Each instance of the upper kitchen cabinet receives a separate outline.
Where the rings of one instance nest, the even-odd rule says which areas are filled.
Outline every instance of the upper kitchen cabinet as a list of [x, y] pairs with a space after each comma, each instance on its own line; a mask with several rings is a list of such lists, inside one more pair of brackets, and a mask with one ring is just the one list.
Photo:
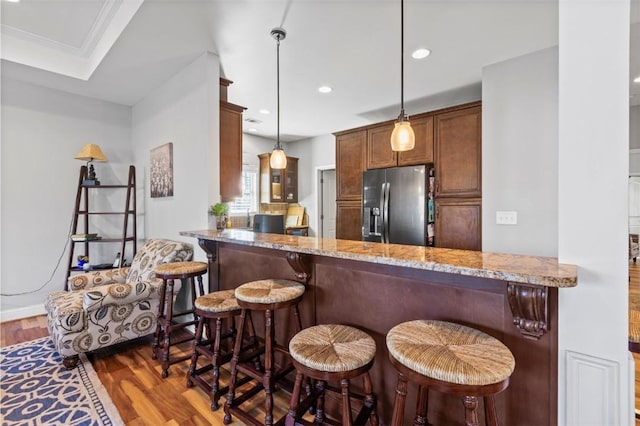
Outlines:
[[336, 198], [343, 201], [352, 200], [360, 201], [362, 197], [362, 175], [365, 165], [366, 130], [361, 130], [357, 131], [336, 133]]
[[478, 198], [458, 198], [440, 199], [436, 198], [435, 203], [436, 212], [435, 225], [435, 247], [465, 250], [482, 250], [481, 227], [481, 208], [482, 200]]
[[435, 117], [435, 143], [436, 197], [481, 197], [481, 107], [479, 103], [473, 103], [464, 108], [438, 114]]
[[415, 148], [409, 151], [399, 152], [392, 151], [390, 141], [392, 132], [394, 128], [394, 122], [386, 123], [380, 126], [367, 129], [367, 170], [374, 169], [401, 166], [425, 164], [433, 162], [433, 138], [433, 116], [430, 115], [426, 116], [422, 115], [410, 120], [415, 136]]
[[220, 78], [220, 138], [219, 149], [220, 165], [219, 169], [220, 181], [220, 194], [223, 202], [229, 201], [242, 196], [242, 116], [243, 112], [246, 108], [236, 105], [227, 102], [227, 88], [232, 82], [224, 78]]
[[259, 154], [260, 164], [260, 203], [298, 203], [298, 158], [292, 157], [287, 157], [287, 164], [286, 169], [271, 169], [269, 161], [270, 157], [270, 153]]

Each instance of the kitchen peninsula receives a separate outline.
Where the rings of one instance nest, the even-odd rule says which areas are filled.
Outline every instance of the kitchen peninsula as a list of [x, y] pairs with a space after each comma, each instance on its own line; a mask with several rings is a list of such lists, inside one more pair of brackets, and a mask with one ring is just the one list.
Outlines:
[[[398, 323], [415, 319], [436, 319], [456, 322], [479, 329], [501, 340], [514, 354], [516, 367], [507, 390], [497, 397], [498, 418], [502, 424], [527, 425], [557, 425], [557, 302], [559, 289], [577, 286], [577, 266], [560, 264], [553, 258], [489, 253], [483, 252], [258, 233], [229, 229], [222, 231], [210, 230], [181, 232], [181, 235], [197, 238], [210, 262], [209, 291], [234, 288], [245, 282], [265, 278], [294, 278], [307, 284], [307, 290], [300, 309], [304, 326], [325, 323], [339, 323], [357, 326], [374, 337], [377, 347], [376, 361], [371, 372], [378, 399], [378, 412], [386, 425], [391, 414], [397, 374], [387, 358], [385, 334]], [[436, 424], [464, 423], [462, 404], [456, 399], [432, 392], [429, 403], [429, 421]], [[410, 385], [405, 420], [410, 423], [417, 391]]]

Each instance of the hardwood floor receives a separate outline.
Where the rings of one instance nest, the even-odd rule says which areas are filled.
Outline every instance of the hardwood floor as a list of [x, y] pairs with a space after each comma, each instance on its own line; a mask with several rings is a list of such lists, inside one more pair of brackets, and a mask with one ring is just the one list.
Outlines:
[[[151, 340], [147, 338], [141, 340], [117, 345], [89, 354], [88, 357], [124, 421], [126, 425], [173, 425], [223, 425], [224, 410], [221, 406], [215, 413], [210, 410], [210, 401], [208, 395], [198, 387], [187, 388], [185, 379], [189, 361], [171, 365], [169, 378], [162, 379], [160, 361], [151, 359]], [[45, 315], [2, 323], [0, 327], [0, 345], [6, 346], [48, 336]], [[289, 405], [289, 394], [283, 391], [277, 391], [274, 395], [274, 416], [276, 420], [286, 413]], [[264, 399], [260, 399], [259, 395], [247, 402], [253, 415], [259, 418], [264, 416]], [[191, 350], [190, 342], [171, 349], [173, 354]], [[222, 371], [224, 384], [228, 375], [227, 371]], [[245, 424], [236, 420], [230, 424], [236, 426]], [[224, 396], [220, 403], [224, 404]]]
[[[89, 354], [89, 358], [118, 410], [126, 425], [223, 425], [223, 408], [212, 413], [208, 396], [199, 387], [187, 388], [185, 377], [189, 362], [172, 365], [168, 379], [161, 379], [161, 367], [159, 361], [151, 359], [150, 339], [145, 339], [134, 342], [129, 342]], [[6, 346], [48, 336], [45, 315], [0, 324], [0, 346]], [[629, 293], [640, 297], [640, 259], [637, 263], [629, 262]], [[279, 418], [288, 406], [289, 393], [280, 391], [275, 394], [275, 417]], [[635, 364], [635, 406], [640, 410], [640, 354], [633, 353]], [[252, 402], [252, 409], [255, 416], [263, 416], [263, 402], [256, 396]], [[190, 344], [184, 344], [176, 350], [190, 351]], [[235, 420], [232, 425], [236, 426], [245, 424]], [[636, 426], [640, 426], [640, 420], [636, 420]], [[225, 382], [227, 373], [223, 371]]]

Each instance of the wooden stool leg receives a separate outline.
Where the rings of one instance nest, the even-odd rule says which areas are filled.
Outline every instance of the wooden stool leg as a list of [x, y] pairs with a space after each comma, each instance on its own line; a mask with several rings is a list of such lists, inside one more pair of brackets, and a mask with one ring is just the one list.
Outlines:
[[465, 426], [478, 426], [477, 409], [478, 404], [477, 397], [473, 396], [465, 396], [463, 399], [463, 404], [465, 408]]
[[484, 398], [485, 422], [487, 426], [498, 426], [494, 395], [489, 395]]
[[274, 337], [274, 320], [272, 310], [268, 309], [265, 312], [265, 347], [264, 366], [263, 385], [265, 393], [265, 426], [273, 426], [273, 374]]
[[351, 414], [350, 397], [349, 388], [350, 380], [345, 378], [341, 380], [342, 409], [342, 426], [352, 426], [353, 422], [352, 421]]
[[201, 296], [205, 294], [204, 291], [203, 282], [203, 278], [202, 280], [203, 275], [198, 275], [197, 278], [199, 286], [199, 295]]
[[189, 369], [187, 373], [187, 377], [186, 386], [191, 388], [193, 385], [192, 378], [195, 372], [197, 365], [197, 360], [199, 356], [199, 352], [197, 351], [197, 347], [201, 344], [203, 333], [205, 318], [201, 317], [198, 323], [195, 336], [193, 343], [193, 351], [191, 359], [191, 363]]
[[212, 388], [210, 394], [211, 404], [211, 408], [213, 411], [217, 410], [219, 406], [218, 402], [221, 395], [219, 393], [219, 381], [220, 359], [220, 351], [222, 331], [222, 318], [216, 318], [215, 325], [215, 334], [213, 346], [213, 356], [211, 362], [212, 362], [213, 376]]
[[160, 301], [158, 309], [157, 322], [156, 328], [152, 345], [152, 359], [157, 359], [157, 351], [160, 345], [161, 331], [163, 326], [162, 321], [164, 320], [164, 316], [166, 299], [166, 287], [167, 283], [164, 279], [160, 288]]
[[242, 309], [238, 328], [234, 346], [233, 354], [230, 365], [231, 367], [231, 374], [226, 403], [224, 409], [225, 413], [223, 421], [225, 425], [231, 424], [231, 409], [235, 395], [235, 390], [237, 379], [238, 370], [237, 369], [237, 365], [239, 361], [239, 357], [242, 347], [243, 334], [247, 313], [247, 309]]
[[420, 385], [419, 390], [417, 402], [416, 415], [414, 419], [414, 426], [421, 426], [428, 425], [427, 414], [428, 416], [428, 394], [429, 390], [428, 387]]
[[170, 340], [172, 328], [173, 314], [174, 281], [173, 278], [167, 282], [168, 288], [165, 312], [166, 324], [164, 331], [164, 342], [162, 350], [162, 378], [168, 377], [169, 373], [168, 368], [169, 370], [170, 346]]
[[376, 396], [373, 391], [373, 387], [372, 382], [370, 376], [368, 372], [366, 372], [363, 377], [363, 386], [365, 394], [365, 399], [364, 403], [370, 412], [369, 417], [370, 422], [371, 426], [378, 426], [379, 422], [377, 414], [377, 405]]
[[325, 418], [324, 413], [325, 388], [326, 382], [322, 381], [323, 380], [318, 380], [316, 384], [316, 388], [318, 393], [318, 398], [316, 399], [315, 410], [315, 423], [321, 424], [324, 423]]
[[300, 398], [300, 393], [302, 385], [303, 375], [301, 372], [297, 372], [294, 386], [290, 402], [290, 407], [285, 420], [285, 426], [295, 426], [298, 415], [297, 411]]
[[391, 422], [391, 426], [402, 426], [403, 424], [405, 401], [406, 403], [407, 387], [407, 377], [402, 374], [398, 373], [398, 379], [396, 389], [396, 394], [394, 400], [393, 410]]

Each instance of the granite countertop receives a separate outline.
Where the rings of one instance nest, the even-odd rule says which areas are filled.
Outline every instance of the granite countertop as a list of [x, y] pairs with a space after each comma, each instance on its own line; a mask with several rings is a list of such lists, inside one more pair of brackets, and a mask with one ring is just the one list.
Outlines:
[[457, 274], [552, 287], [573, 287], [577, 285], [577, 265], [559, 264], [557, 258], [495, 253], [369, 242], [262, 233], [257, 233], [239, 229], [226, 229], [221, 231], [213, 230], [187, 231], [179, 232], [184, 236], [257, 247], [375, 263], [448, 273]]

